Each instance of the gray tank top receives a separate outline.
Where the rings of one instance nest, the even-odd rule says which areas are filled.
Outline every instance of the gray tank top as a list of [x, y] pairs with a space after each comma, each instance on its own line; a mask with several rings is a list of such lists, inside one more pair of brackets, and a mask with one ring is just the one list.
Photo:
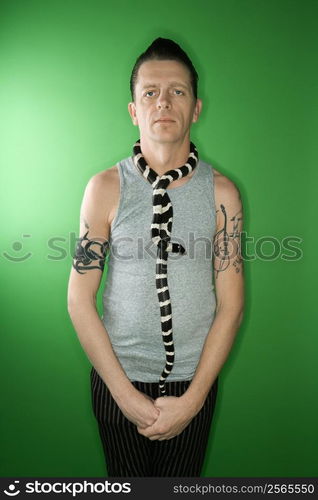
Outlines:
[[[152, 241], [150, 232], [153, 214], [152, 194], [153, 190], [151, 185], [141, 174], [134, 164], [131, 156], [117, 163], [120, 180], [120, 197], [118, 209], [112, 224], [109, 238], [110, 248], [107, 273], [103, 295], [103, 311], [102, 320], [108, 333], [114, 350], [128, 378], [132, 381], [157, 382], [165, 365], [165, 351], [162, 339], [160, 313], [155, 280], [157, 247]], [[191, 178], [183, 186], [167, 189], [173, 208], [173, 223], [170, 241], [182, 243], [187, 253], [183, 255], [169, 253], [167, 271], [172, 311], [172, 323], [175, 352], [175, 363], [167, 381], [191, 380], [197, 367], [204, 342], [214, 319], [216, 304], [214, 289], [212, 259], [214, 237], [216, 225], [214, 194], [214, 180], [212, 166], [200, 160]]]

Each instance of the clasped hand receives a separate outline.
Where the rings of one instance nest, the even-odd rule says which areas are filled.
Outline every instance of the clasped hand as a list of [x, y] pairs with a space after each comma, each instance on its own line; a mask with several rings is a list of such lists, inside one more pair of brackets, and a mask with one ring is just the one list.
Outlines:
[[152, 440], [166, 440], [171, 439], [179, 434], [184, 430], [194, 417], [194, 414], [190, 412], [189, 408], [180, 397], [170, 396], [165, 396], [163, 397], [159, 397], [153, 401], [155, 408], [159, 410], [159, 414], [157, 420], [152, 425], [143, 428], [137, 425], [137, 429], [140, 434]]

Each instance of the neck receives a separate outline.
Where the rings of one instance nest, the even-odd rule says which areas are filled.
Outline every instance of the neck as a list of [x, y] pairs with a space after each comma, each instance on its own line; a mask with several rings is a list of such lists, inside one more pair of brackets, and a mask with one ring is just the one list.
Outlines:
[[175, 169], [185, 164], [190, 154], [190, 141], [189, 137], [185, 137], [183, 141], [173, 142], [151, 142], [145, 138], [140, 137], [140, 145], [142, 153], [148, 165], [160, 176], [169, 170]]

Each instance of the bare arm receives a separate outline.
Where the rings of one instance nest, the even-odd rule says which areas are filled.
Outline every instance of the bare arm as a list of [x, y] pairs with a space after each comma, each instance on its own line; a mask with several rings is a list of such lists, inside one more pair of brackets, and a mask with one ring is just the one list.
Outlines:
[[170, 439], [181, 432], [201, 409], [211, 387], [227, 358], [230, 351], [243, 316], [244, 293], [243, 286], [243, 265], [241, 257], [240, 236], [243, 218], [242, 211], [242, 205], [239, 192], [234, 184], [224, 176], [215, 176], [215, 196], [217, 219], [217, 224], [214, 242], [214, 269], [217, 304], [215, 317], [205, 341], [197, 368], [191, 383], [186, 392], [179, 398], [173, 397], [157, 398], [154, 403], [160, 410], [160, 415], [157, 421], [147, 429], [138, 429], [140, 433], [152, 440], [157, 439]]
[[96, 308], [96, 296], [101, 280], [106, 256], [108, 251], [108, 243], [110, 231], [110, 216], [115, 193], [118, 188], [113, 171], [106, 171], [97, 174], [89, 180], [85, 190], [80, 213], [80, 234], [74, 257], [68, 285], [68, 312], [81, 344], [90, 361], [111, 392], [113, 397], [127, 418], [137, 425], [144, 427], [155, 422], [159, 414], [152, 401], [133, 386], [124, 371], [112, 347], [109, 336]]
[[215, 195], [217, 219], [217, 229], [214, 240], [214, 270], [217, 304], [215, 317], [205, 342], [197, 369], [184, 398], [196, 413], [201, 409], [208, 393], [226, 360], [231, 349], [243, 317], [244, 299], [244, 289], [243, 262], [241, 254], [241, 234], [243, 226], [243, 209], [239, 191], [234, 184], [224, 176], [220, 176], [220, 178], [216, 177], [216, 184]]

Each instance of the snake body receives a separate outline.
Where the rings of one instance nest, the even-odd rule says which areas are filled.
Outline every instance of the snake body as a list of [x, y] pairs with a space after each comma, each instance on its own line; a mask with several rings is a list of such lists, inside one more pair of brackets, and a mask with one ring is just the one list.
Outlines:
[[157, 295], [159, 300], [162, 338], [165, 350], [166, 358], [165, 366], [159, 379], [159, 389], [162, 396], [166, 395], [165, 384], [166, 380], [173, 368], [175, 357], [172, 322], [172, 310], [168, 283], [167, 268], [168, 256], [169, 252], [183, 254], [185, 253], [185, 248], [180, 244], [171, 242], [171, 235], [173, 219], [173, 208], [169, 196], [167, 192], [167, 188], [171, 182], [186, 176], [192, 172], [196, 167], [198, 163], [198, 153], [194, 144], [190, 141], [190, 153], [186, 163], [181, 167], [167, 171], [164, 175], [160, 176], [147, 164], [142, 152], [139, 138], [134, 145], [133, 150], [133, 160], [135, 165], [146, 179], [152, 185], [153, 191], [153, 217], [151, 225], [151, 238], [153, 242], [157, 247], [157, 253], [155, 275]]

